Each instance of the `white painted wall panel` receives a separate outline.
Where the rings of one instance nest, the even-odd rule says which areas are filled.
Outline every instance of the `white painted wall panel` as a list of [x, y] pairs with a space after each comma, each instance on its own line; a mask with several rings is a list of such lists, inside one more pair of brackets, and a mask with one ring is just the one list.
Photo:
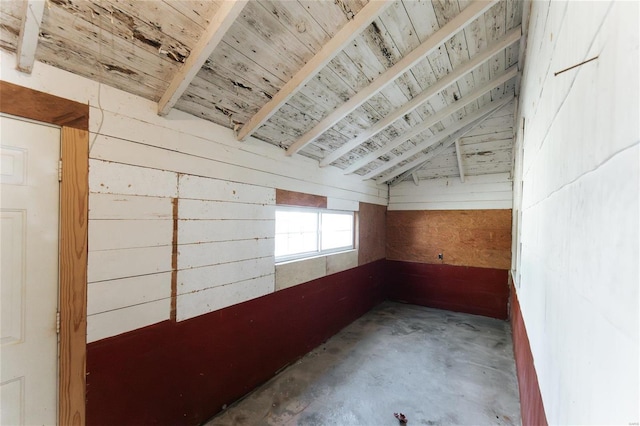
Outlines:
[[191, 318], [249, 300], [272, 293], [274, 290], [274, 276], [270, 275], [249, 280], [211, 288], [197, 292], [189, 293], [178, 296], [177, 301], [177, 320], [180, 321]]
[[89, 220], [100, 219], [115, 219], [160, 220], [172, 220], [172, 200], [169, 198], [161, 198], [157, 197], [91, 193], [89, 199]]
[[196, 176], [186, 175], [180, 176], [179, 183], [180, 195], [178, 196], [182, 199], [191, 199], [234, 202], [253, 204], [275, 204], [275, 189], [245, 184], [217, 179], [204, 178]]
[[172, 245], [173, 229], [173, 220], [89, 220], [89, 252], [94, 251], [158, 246], [168, 245]]
[[204, 242], [227, 241], [253, 239], [272, 238], [275, 234], [275, 220], [235, 220], [231, 219], [215, 220], [210, 220], [202, 219], [200, 220], [180, 220], [178, 226], [179, 244], [186, 244]]
[[275, 220], [275, 207], [273, 206], [254, 204], [246, 204], [218, 201], [206, 201], [200, 200], [180, 199], [178, 205], [180, 219], [219, 219], [262, 220]]
[[179, 295], [202, 290], [210, 288], [259, 277], [274, 274], [274, 260], [273, 256], [263, 257], [264, 258], [251, 259], [183, 270], [179, 270], [177, 274], [178, 286], [177, 290]]
[[476, 176], [468, 176], [463, 184], [458, 177], [422, 180], [416, 185], [411, 181], [406, 181], [390, 188], [390, 197], [389, 210], [451, 210], [474, 209], [507, 209], [512, 207], [512, 183], [508, 173], [495, 174]]
[[124, 308], [129, 306], [142, 304], [162, 299], [167, 299], [171, 297], [171, 272], [161, 273], [92, 283], [88, 285], [88, 302], [87, 311], [88, 315], [92, 315]]
[[171, 263], [172, 246], [149, 247], [88, 252], [88, 283], [121, 278], [151, 274], [162, 272], [166, 272], [171, 270]]
[[170, 172], [109, 162], [94, 160], [89, 160], [89, 186], [90, 192], [97, 193], [123, 194], [165, 197], [177, 197], [177, 174]]
[[[309, 177], [313, 175], [311, 165], [298, 177], [293, 176], [285, 164], [279, 164], [279, 171], [273, 173], [260, 170], [258, 165], [244, 166], [215, 161], [210, 159], [174, 151], [169, 151], [165, 149], [147, 145], [124, 139], [99, 135], [92, 150], [92, 157], [103, 160], [126, 164], [138, 164], [148, 168], [163, 170], [170, 170], [175, 172], [220, 179], [229, 179], [234, 181], [250, 183], [263, 186], [290, 190], [347, 199], [354, 199], [365, 202], [377, 204], [384, 204], [386, 197], [386, 185], [384, 190], [376, 186], [372, 187], [368, 183], [357, 190], [345, 185], [341, 185], [339, 180], [322, 177], [316, 181], [308, 181]], [[326, 168], [329, 173], [336, 174], [341, 173], [336, 168]], [[255, 157], [253, 161], [269, 162], [265, 158]], [[345, 179], [344, 183], [349, 183], [350, 178]]]
[[171, 302], [169, 298], [136, 305], [132, 305], [124, 308], [88, 316], [87, 321], [87, 342], [89, 343], [147, 326], [169, 319], [170, 306]]
[[[637, 2], [559, 2], [533, 2], [518, 118], [518, 123], [524, 118], [525, 126], [516, 177], [522, 172], [522, 193], [518, 190], [516, 209], [523, 211], [519, 226], [521, 234], [520, 266], [514, 274], [523, 317], [528, 333], [547, 417], [550, 424], [627, 424], [639, 421], [639, 280], [640, 237], [639, 232], [640, 155], [639, 106], [637, 94], [640, 90], [638, 56], [640, 42], [637, 21], [640, 6]], [[554, 73], [596, 56], [596, 60], [560, 74]]]
[[359, 211], [359, 202], [352, 200], [339, 199], [332, 197], [328, 197], [327, 202], [327, 209], [335, 210], [352, 211]]
[[181, 245], [178, 248], [178, 269], [185, 269], [239, 261], [264, 257], [273, 256], [274, 250], [274, 238], [261, 239], [230, 241]]

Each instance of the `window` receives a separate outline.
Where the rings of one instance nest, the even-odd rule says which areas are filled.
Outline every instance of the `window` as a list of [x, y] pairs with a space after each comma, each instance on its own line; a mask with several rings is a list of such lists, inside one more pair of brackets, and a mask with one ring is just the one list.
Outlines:
[[325, 210], [301, 208], [277, 208], [276, 213], [275, 255], [276, 261], [282, 261], [353, 249], [354, 245], [354, 213]]

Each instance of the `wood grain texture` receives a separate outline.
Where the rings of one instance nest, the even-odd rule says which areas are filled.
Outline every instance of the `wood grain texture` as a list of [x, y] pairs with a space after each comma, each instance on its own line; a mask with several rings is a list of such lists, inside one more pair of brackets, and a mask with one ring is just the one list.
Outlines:
[[86, 313], [87, 301], [88, 196], [88, 145], [89, 137], [87, 131], [63, 126], [61, 134], [61, 149], [63, 165], [60, 204], [61, 215], [60, 228], [60, 326], [59, 421], [60, 425], [81, 425], [85, 423], [85, 386], [87, 317]]
[[[511, 209], [498, 210], [392, 211], [387, 212], [387, 259], [413, 262], [467, 266], [502, 269], [509, 269], [511, 256]], [[443, 253], [443, 260], [438, 259], [439, 253]]]
[[291, 191], [276, 189], [276, 204], [280, 205], [301, 206], [306, 207], [327, 208], [327, 197]]
[[65, 126], [78, 129], [88, 130], [89, 114], [89, 106], [83, 104], [16, 85], [4, 81], [0, 81], [0, 111], [14, 115], [61, 126]]
[[358, 249], [358, 265], [361, 265], [385, 258], [386, 250], [386, 234], [385, 230], [386, 212], [386, 206], [364, 203], [360, 203], [358, 218], [358, 238], [359, 242]]
[[512, 335], [515, 361], [516, 363], [516, 372], [518, 380], [521, 409], [521, 417], [523, 425], [534, 425], [545, 426], [548, 424], [542, 399], [539, 384], [529, 340], [519, 303], [516, 291], [511, 282], [510, 289], [510, 318], [512, 329]]
[[177, 285], [178, 263], [178, 243], [179, 227], [178, 198], [172, 199], [173, 215], [172, 253], [171, 266], [172, 267], [171, 278], [171, 299], [170, 318], [172, 321], [176, 321], [177, 313]]

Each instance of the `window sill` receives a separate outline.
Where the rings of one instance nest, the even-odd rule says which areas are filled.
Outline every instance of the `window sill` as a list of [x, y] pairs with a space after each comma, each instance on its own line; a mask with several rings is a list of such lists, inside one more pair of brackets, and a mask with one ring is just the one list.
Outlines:
[[348, 253], [355, 252], [358, 250], [354, 248], [350, 249], [333, 252], [327, 253], [322, 253], [317, 255], [311, 256], [292, 259], [281, 261], [276, 261], [275, 266], [285, 265], [293, 263], [316, 259], [320, 258], [324, 258]]

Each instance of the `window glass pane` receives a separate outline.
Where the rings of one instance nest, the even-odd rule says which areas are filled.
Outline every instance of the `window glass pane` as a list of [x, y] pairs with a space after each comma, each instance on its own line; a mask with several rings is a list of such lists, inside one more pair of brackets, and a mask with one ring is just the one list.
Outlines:
[[318, 236], [317, 232], [318, 222], [318, 212], [284, 211], [276, 211], [275, 257], [287, 256], [301, 253], [314, 252], [318, 250]]
[[354, 223], [353, 214], [349, 213], [322, 213], [322, 245], [321, 250], [327, 250], [353, 246], [353, 227]]

